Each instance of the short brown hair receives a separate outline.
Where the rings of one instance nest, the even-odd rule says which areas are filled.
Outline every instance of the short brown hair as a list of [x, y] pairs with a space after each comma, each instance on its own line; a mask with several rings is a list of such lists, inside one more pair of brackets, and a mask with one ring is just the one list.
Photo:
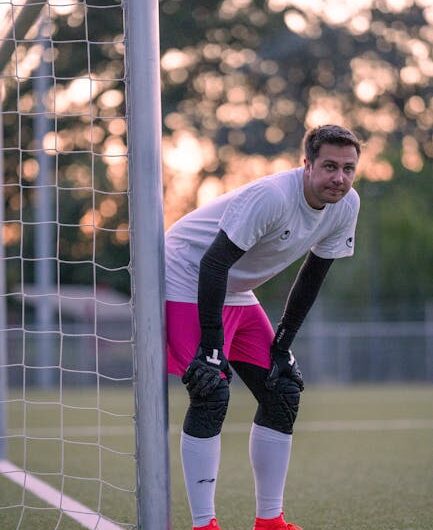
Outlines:
[[323, 144], [328, 144], [344, 146], [347, 145], [353, 145], [355, 148], [359, 158], [361, 150], [361, 145], [360, 141], [353, 132], [346, 128], [337, 125], [327, 124], [310, 130], [305, 134], [303, 142], [306, 159], [313, 163], [318, 156], [320, 148]]

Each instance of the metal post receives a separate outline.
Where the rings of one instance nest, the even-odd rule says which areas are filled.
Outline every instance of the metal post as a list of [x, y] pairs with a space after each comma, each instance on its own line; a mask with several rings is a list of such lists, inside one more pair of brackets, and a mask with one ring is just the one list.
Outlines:
[[[366, 191], [369, 205], [368, 216], [369, 221], [368, 228], [369, 232], [368, 234], [369, 242], [368, 251], [369, 261], [368, 265], [369, 269], [370, 305], [369, 313], [371, 322], [378, 323], [382, 321], [381, 295], [381, 245], [380, 238], [381, 236], [380, 203], [382, 196], [382, 189], [378, 183], [374, 183], [369, 182]], [[368, 372], [365, 374], [370, 382], [378, 381], [382, 377], [380, 365], [382, 345], [381, 338], [376, 336], [371, 336], [367, 342], [366, 346], [368, 349], [366, 356], [368, 360]]]
[[[6, 311], [6, 302], [3, 294], [6, 293], [4, 248], [2, 232], [4, 217], [3, 169], [3, 150], [0, 154], [0, 265], [0, 458], [4, 458], [6, 453], [6, 414], [7, 376], [6, 369], [7, 361], [6, 328], [7, 324]], [[15, 49], [16, 40], [23, 39], [28, 30], [37, 18], [41, 9], [45, 4], [39, 0], [27, 0], [20, 6], [14, 6], [15, 13], [20, 10], [18, 16], [1, 33], [2, 43], [0, 47], [0, 71], [3, 71]], [[3, 149], [3, 126], [1, 122], [0, 127], [0, 149]]]
[[15, 49], [17, 39], [18, 40], [22, 40], [39, 15], [40, 11], [44, 7], [45, 2], [38, 0], [26, 0], [25, 2], [20, 4], [20, 6], [14, 5], [15, 14], [20, 9], [18, 16], [12, 21], [4, 33], [1, 30], [2, 44], [0, 47], [0, 71], [3, 71], [11, 56]]
[[309, 332], [309, 341], [311, 364], [311, 377], [313, 382], [321, 384], [328, 382], [328, 373], [326, 368], [327, 358], [328, 336], [326, 332], [326, 326], [324, 314], [323, 300], [317, 299], [311, 311], [308, 328]]
[[164, 328], [164, 249], [161, 172], [161, 110], [160, 89], [158, 0], [127, 0], [126, 5], [126, 49], [128, 125], [129, 173], [131, 192], [131, 249], [134, 315], [135, 379], [137, 460], [137, 494], [138, 526], [140, 530], [168, 530], [170, 525], [167, 394], [167, 385]]
[[336, 348], [336, 356], [337, 374], [335, 382], [339, 383], [348, 384], [352, 383], [352, 360], [350, 344], [350, 335], [349, 335], [346, 327], [336, 328], [336, 337], [337, 341]]
[[[7, 426], [6, 417], [7, 411], [6, 407], [7, 391], [7, 355], [6, 332], [7, 327], [6, 306], [6, 301], [5, 297], [6, 291], [6, 267], [3, 236], [4, 208], [4, 172], [3, 149], [3, 126], [2, 103], [0, 97], [0, 459], [6, 458], [7, 448]], [[2, 92], [2, 82], [0, 82], [0, 95]]]
[[[49, 88], [49, 76], [51, 72], [49, 64], [44, 61], [42, 53], [41, 61], [34, 84], [34, 90], [36, 99], [35, 136], [35, 144], [38, 150], [37, 157], [39, 168], [37, 183], [35, 206], [35, 218], [37, 222], [35, 233], [35, 255], [38, 259], [35, 264], [35, 283], [37, 287], [37, 292], [42, 295], [36, 299], [36, 329], [45, 333], [38, 334], [36, 344], [37, 365], [41, 367], [36, 372], [36, 381], [41, 388], [48, 388], [53, 384], [52, 370], [45, 367], [53, 364], [54, 354], [52, 336], [47, 332], [52, 331], [53, 317], [53, 309], [50, 303], [50, 297], [46, 295], [52, 291], [54, 271], [52, 256], [53, 224], [53, 216], [52, 165], [49, 157], [43, 149], [43, 138], [50, 129], [49, 119], [46, 113], [45, 97]], [[43, 17], [40, 22], [39, 39], [43, 39], [43, 50], [48, 49], [45, 31], [48, 23]]]
[[[37, 19], [46, 3], [39, 0], [26, 0], [19, 5], [13, 5], [14, 17], [9, 23], [8, 27], [2, 28], [1, 34], [0, 57], [0, 71], [2, 72], [7, 65], [15, 49], [17, 40], [23, 40], [27, 32]], [[2, 355], [6, 355], [5, 350], [6, 346], [3, 346], [0, 342], [0, 362]], [[2, 275], [2, 270], [0, 267], [0, 279]], [[0, 372], [0, 387], [1, 385], [1, 379], [2, 375]], [[0, 193], [0, 200], [4, 194]], [[3, 171], [0, 178], [3, 179]], [[41, 369], [41, 373], [47, 372]], [[1, 216], [0, 221], [4, 218]], [[2, 289], [0, 292], [4, 292]]]
[[433, 382], [433, 301], [426, 302], [425, 311], [425, 338], [426, 370], [426, 382]]

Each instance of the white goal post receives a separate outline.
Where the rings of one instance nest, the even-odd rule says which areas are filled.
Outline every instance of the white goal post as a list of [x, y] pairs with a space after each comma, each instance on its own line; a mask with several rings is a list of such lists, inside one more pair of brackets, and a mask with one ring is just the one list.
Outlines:
[[164, 242], [162, 208], [161, 165], [161, 113], [159, 55], [159, 29], [158, 2], [134, 0], [127, 3], [127, 52], [128, 118], [132, 215], [132, 239], [135, 328], [136, 395], [138, 470], [138, 507], [139, 519], [144, 530], [169, 529], [169, 500], [167, 384], [164, 349], [164, 310], [162, 303], [164, 296]]
[[[16, 528], [23, 527], [30, 513], [48, 516], [43, 530], [57, 529], [67, 517], [74, 519], [86, 528], [113, 530], [128, 528], [170, 530], [167, 384], [164, 328], [164, 246], [161, 171], [161, 104], [159, 58], [158, 0], [15, 0], [0, 0], [2, 14], [7, 11], [9, 25], [0, 30], [0, 102], [8, 100], [11, 85], [16, 86], [15, 108], [0, 108], [0, 409], [0, 481], [9, 481], [18, 492], [0, 503], [0, 519], [16, 512]], [[87, 58], [88, 71], [56, 76], [57, 45], [74, 46]], [[123, 34], [99, 41], [90, 36], [90, 13], [94, 19], [106, 9], [122, 20]], [[124, 241], [129, 238], [130, 262], [104, 262], [97, 257], [102, 237]], [[92, 54], [94, 48], [102, 49], [107, 56], [124, 54], [124, 72], [120, 75], [108, 66], [103, 73], [95, 73]], [[79, 232], [82, 237], [76, 249], [88, 248], [89, 256], [63, 257], [61, 235], [68, 230]], [[82, 37], [53, 40], [51, 30], [43, 30], [45, 23], [70, 25], [68, 29], [82, 28]], [[64, 220], [65, 196], [72, 196], [88, 208], [78, 221]], [[130, 295], [107, 291], [106, 280], [98, 282], [98, 274], [106, 278], [128, 275]], [[131, 322], [117, 336], [111, 328], [107, 336], [99, 318], [109, 314], [114, 321], [117, 313]], [[70, 284], [65, 270], [86, 268], [93, 279], [83, 291], [79, 284]], [[116, 494], [120, 499], [135, 496], [135, 514], [124, 516], [125, 507], [105, 513], [105, 507], [116, 502]], [[44, 318], [29, 326], [28, 311], [38, 312], [43, 302], [56, 314], [54, 323]], [[94, 473], [73, 469], [71, 454], [79, 455], [81, 449]], [[16, 181], [4, 179], [4, 161], [16, 155]], [[111, 437], [131, 434], [134, 428], [136, 442], [131, 449], [111, 441]], [[118, 405], [113, 388], [129, 392], [133, 410]], [[68, 131], [59, 124], [65, 120], [80, 129], [85, 138], [68, 140]], [[116, 352], [131, 364], [131, 373], [116, 373]], [[7, 128], [16, 114], [18, 145], [8, 140]], [[16, 217], [9, 217], [4, 204], [14, 190]], [[33, 236], [43, 247], [30, 257], [25, 246]], [[19, 391], [9, 388], [7, 378], [13, 372], [22, 383]], [[17, 323], [9, 324], [7, 314], [12, 301], [17, 306]], [[69, 106], [56, 104], [72, 87], [76, 89]], [[89, 323], [67, 322], [67, 314], [78, 320], [87, 306]], [[68, 382], [78, 380], [73, 401], [68, 402]], [[123, 473], [105, 472], [111, 456]], [[115, 362], [108, 372], [102, 371], [106, 353]], [[29, 218], [22, 208], [33, 200], [34, 217]], [[10, 285], [9, 271], [14, 266], [19, 285]], [[127, 222], [115, 221], [115, 212], [127, 211]], [[29, 265], [34, 272], [34, 283], [25, 282]], [[37, 275], [45, 275], [45, 293], [37, 283]], [[19, 252], [10, 254], [8, 244], [15, 239]], [[39, 59], [34, 47], [41, 44], [47, 47]], [[73, 489], [82, 489], [80, 500], [70, 497]], [[18, 411], [22, 424], [7, 421]], [[83, 504], [86, 489], [96, 497]], [[58, 457], [58, 468], [48, 459], [51, 446], [54, 461]], [[89, 405], [85, 394], [90, 387], [93, 402]], [[113, 168], [117, 161], [120, 167], [125, 159], [125, 170]], [[33, 93], [28, 94], [28, 81], [33, 82]], [[34, 139], [22, 143], [31, 130]], [[70, 171], [63, 161], [70, 156]], [[49, 266], [56, 268], [50, 280]]]

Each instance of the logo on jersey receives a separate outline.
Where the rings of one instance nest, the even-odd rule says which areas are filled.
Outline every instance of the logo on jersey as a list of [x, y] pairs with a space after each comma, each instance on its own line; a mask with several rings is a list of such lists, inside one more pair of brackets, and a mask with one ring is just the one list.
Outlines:
[[353, 237], [349, 237], [346, 241], [346, 246], [350, 248], [354, 248], [353, 247], [354, 238]]
[[291, 231], [289, 230], [285, 230], [281, 236], [280, 237], [281, 240], [287, 240], [289, 238]]

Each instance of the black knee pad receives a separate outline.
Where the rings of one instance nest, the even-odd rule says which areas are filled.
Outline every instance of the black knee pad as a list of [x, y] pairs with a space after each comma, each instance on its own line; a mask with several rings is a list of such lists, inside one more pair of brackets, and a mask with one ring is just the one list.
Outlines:
[[210, 394], [204, 398], [196, 397], [190, 397], [190, 405], [187, 411], [183, 427], [184, 432], [189, 435], [200, 438], [209, 438], [215, 436], [221, 432], [222, 425], [227, 411], [229, 400], [229, 385], [226, 379], [221, 380], [217, 388]]
[[259, 405], [257, 411], [254, 422], [259, 425], [273, 429], [286, 434], [292, 434], [294, 425], [298, 412], [300, 400], [300, 390], [298, 385], [293, 381], [286, 377], [280, 377], [274, 390], [265, 390], [260, 393]]

